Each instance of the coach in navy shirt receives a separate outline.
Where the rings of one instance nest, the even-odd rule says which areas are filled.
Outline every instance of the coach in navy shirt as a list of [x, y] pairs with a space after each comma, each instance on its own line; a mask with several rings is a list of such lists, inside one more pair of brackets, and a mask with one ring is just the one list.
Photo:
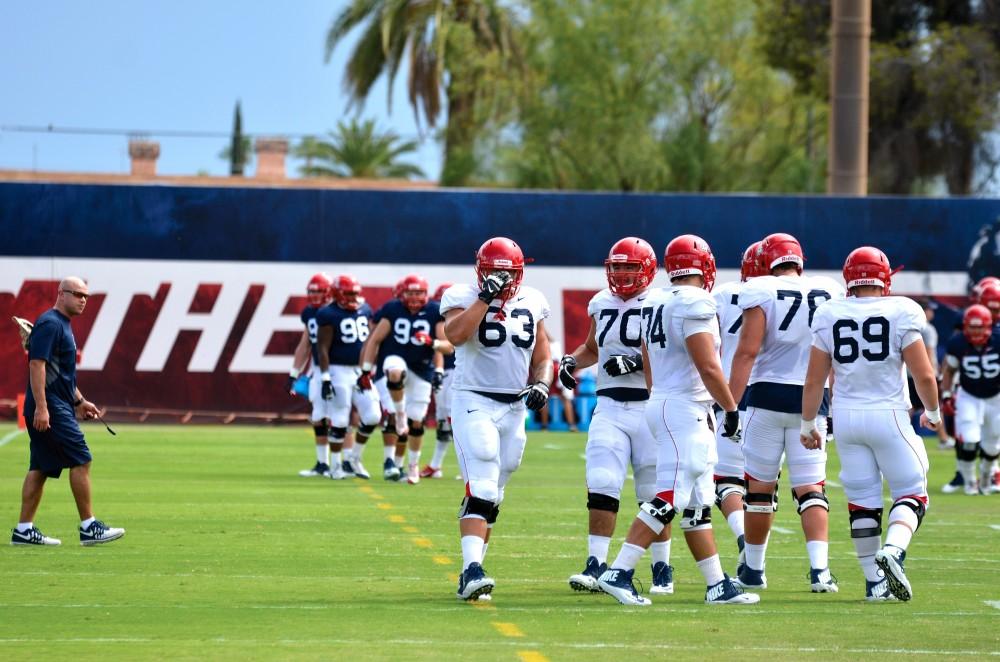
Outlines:
[[23, 485], [20, 521], [13, 531], [11, 542], [15, 545], [59, 545], [61, 541], [44, 535], [33, 523], [47, 477], [58, 478], [64, 469], [69, 469], [70, 484], [81, 519], [79, 534], [82, 546], [108, 542], [124, 536], [124, 529], [109, 527], [94, 517], [91, 505], [90, 466], [92, 457], [76, 419], [77, 415], [87, 419], [96, 417], [100, 411], [94, 404], [84, 399], [76, 385], [76, 359], [77, 349], [70, 322], [72, 318], [83, 313], [90, 294], [87, 285], [80, 278], [68, 277], [60, 283], [55, 305], [36, 320], [28, 341], [29, 365], [29, 380], [23, 413], [30, 439], [30, 465]]

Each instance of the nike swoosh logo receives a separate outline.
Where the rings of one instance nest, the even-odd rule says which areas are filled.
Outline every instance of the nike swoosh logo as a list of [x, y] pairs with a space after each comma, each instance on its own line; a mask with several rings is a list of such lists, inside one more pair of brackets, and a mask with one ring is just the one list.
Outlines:
[[466, 412], [468, 413], [472, 413], [478, 411], [477, 409], [473, 409], [469, 410], [467, 408]]

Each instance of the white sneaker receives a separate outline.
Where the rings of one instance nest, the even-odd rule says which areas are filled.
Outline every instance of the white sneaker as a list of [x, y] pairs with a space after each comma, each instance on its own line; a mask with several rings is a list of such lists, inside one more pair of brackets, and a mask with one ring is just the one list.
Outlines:
[[634, 570], [629, 570], [609, 568], [598, 578], [598, 585], [601, 590], [611, 596], [624, 605], [635, 606], [648, 606], [652, 604], [651, 600], [639, 594], [634, 585], [633, 580]]
[[95, 519], [86, 529], [79, 529], [80, 544], [84, 546], [89, 546], [106, 543], [119, 539], [125, 534], [125, 529], [106, 526], [103, 522]]
[[418, 463], [409, 463], [408, 467], [407, 476], [407, 483], [414, 485], [420, 483], [420, 472]]
[[340, 464], [335, 465], [330, 467], [328, 477], [333, 480], [341, 480], [345, 479], [349, 477]]
[[974, 479], [973, 481], [965, 484], [963, 490], [965, 495], [973, 496], [974, 495], [979, 495], [979, 488], [977, 483]]
[[352, 469], [355, 477], [366, 480], [370, 480], [370, 475], [363, 465], [360, 459], [352, 456], [348, 461], [350, 466]]
[[11, 545], [19, 546], [20, 545], [45, 546], [57, 546], [61, 544], [61, 540], [45, 536], [41, 531], [34, 526], [22, 532], [16, 529], [12, 529]]
[[299, 471], [298, 475], [302, 477], [328, 477], [330, 467], [326, 464], [317, 462], [312, 468]]

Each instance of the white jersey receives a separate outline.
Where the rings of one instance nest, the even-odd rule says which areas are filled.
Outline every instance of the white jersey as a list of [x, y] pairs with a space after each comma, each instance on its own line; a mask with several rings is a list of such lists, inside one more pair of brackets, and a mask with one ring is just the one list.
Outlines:
[[728, 382], [735, 353], [738, 344], [742, 322], [742, 311], [738, 303], [738, 296], [743, 284], [739, 282], [729, 282], [715, 286], [712, 291], [717, 307], [721, 338], [721, 363], [725, 377]]
[[[515, 394], [524, 389], [528, 381], [530, 362], [536, 340], [537, 323], [549, 316], [550, 308], [545, 298], [537, 289], [522, 286], [516, 295], [503, 306], [504, 320], [497, 319], [496, 313], [501, 310], [495, 301], [474, 335], [465, 343], [454, 348], [456, 360], [452, 388], [457, 390]], [[444, 292], [440, 307], [442, 315], [453, 309], [466, 309], [478, 299], [479, 289], [469, 285], [454, 285]]]
[[762, 308], [766, 319], [764, 340], [753, 367], [749, 383], [765, 382], [800, 386], [804, 384], [809, 359], [811, 335], [810, 328], [817, 310], [827, 301], [845, 298], [844, 287], [829, 277], [799, 276], [761, 276], [748, 281], [739, 292], [739, 306], [743, 311], [756, 307]]
[[625, 301], [606, 288], [597, 293], [588, 304], [588, 315], [594, 320], [596, 327], [595, 337], [598, 347], [597, 393], [601, 394], [602, 390], [623, 388], [630, 389], [640, 389], [644, 394], [636, 399], [645, 399], [646, 385], [644, 375], [642, 371], [620, 376], [611, 376], [602, 366], [613, 355], [633, 355], [641, 352], [641, 314], [648, 292], [643, 292]]
[[910, 404], [901, 351], [920, 338], [927, 319], [919, 305], [906, 297], [890, 296], [885, 297], [850, 297], [828, 303], [819, 309], [814, 317], [812, 345], [831, 355], [834, 373], [833, 404], [838, 409], [910, 409]]
[[700, 402], [711, 401], [712, 399], [687, 351], [686, 338], [697, 333], [711, 333], [717, 351], [720, 343], [716, 304], [711, 295], [703, 289], [692, 286], [677, 286], [650, 290], [642, 311], [642, 333], [646, 344], [652, 378], [651, 398], [676, 398]]

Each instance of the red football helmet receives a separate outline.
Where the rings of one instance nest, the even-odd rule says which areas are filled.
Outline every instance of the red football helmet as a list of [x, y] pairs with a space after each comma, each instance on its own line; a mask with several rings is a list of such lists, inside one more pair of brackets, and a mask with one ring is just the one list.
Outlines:
[[353, 275], [344, 274], [337, 277], [335, 284], [334, 297], [338, 305], [342, 308], [350, 311], [354, 311], [358, 310], [361, 304], [360, 300], [362, 288], [359, 282]]
[[628, 298], [642, 291], [651, 285], [658, 267], [655, 251], [646, 240], [635, 237], [625, 237], [612, 246], [604, 263], [609, 289], [615, 294]]
[[763, 269], [761, 263], [761, 241], [756, 241], [746, 248], [743, 254], [741, 265], [741, 281], [745, 281], [751, 278], [769, 274], [769, 272]]
[[973, 287], [971, 291], [970, 298], [973, 303], [980, 303], [980, 298], [982, 290], [984, 287], [991, 284], [1000, 286], [1000, 278], [992, 276], [988, 276], [979, 280]]
[[404, 284], [405, 279], [401, 279], [393, 286], [392, 291], [392, 297], [401, 301], [402, 301], [402, 295]]
[[322, 306], [329, 302], [331, 297], [332, 280], [330, 276], [323, 271], [314, 275], [310, 280], [307, 286], [307, 299], [309, 304], [313, 306]]
[[716, 266], [714, 257], [708, 244], [701, 238], [695, 235], [688, 234], [676, 237], [666, 247], [664, 258], [664, 265], [670, 279], [690, 275], [701, 275], [704, 280], [704, 289], [710, 291], [714, 285], [716, 274]]
[[891, 278], [893, 274], [887, 257], [880, 249], [869, 246], [863, 246], [852, 251], [845, 260], [843, 271], [843, 275], [849, 294], [853, 287], [864, 286], [874, 286], [883, 288], [883, 296], [889, 295], [891, 287]]
[[409, 274], [400, 282], [400, 296], [406, 308], [412, 313], [416, 313], [428, 303], [428, 296], [429, 286], [427, 280], [420, 276], [415, 274]]
[[447, 283], [447, 282], [439, 285], [435, 291], [431, 299], [435, 301], [441, 301], [442, 298], [445, 291], [453, 285], [452, 283]]
[[1000, 284], [988, 283], [980, 289], [979, 296], [979, 303], [989, 309], [992, 315], [994, 322], [1000, 321]]
[[483, 243], [476, 253], [476, 261], [475, 270], [477, 278], [477, 283], [481, 286], [485, 277], [496, 271], [505, 271], [511, 274], [512, 278], [511, 282], [501, 291], [498, 302], [501, 308], [511, 298], [517, 293], [523, 279], [523, 268], [526, 261], [522, 251], [516, 242], [506, 237], [494, 237]]
[[786, 263], [794, 263], [797, 267], [797, 271], [801, 274], [804, 262], [804, 257], [800, 243], [792, 235], [784, 233], [775, 233], [764, 238], [761, 242], [760, 257], [762, 269], [769, 275], [775, 267]]
[[992, 313], [984, 306], [979, 304], [975, 304], [967, 308], [963, 316], [963, 332], [968, 341], [975, 346], [980, 347], [986, 344], [989, 340], [992, 332], [993, 320]]

